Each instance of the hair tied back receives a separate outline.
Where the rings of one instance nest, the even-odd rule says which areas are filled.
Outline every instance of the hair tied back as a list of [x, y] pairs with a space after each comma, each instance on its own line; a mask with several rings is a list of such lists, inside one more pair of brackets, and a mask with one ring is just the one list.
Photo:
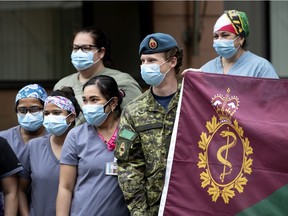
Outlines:
[[119, 89], [119, 97], [120, 95], [123, 99], [124, 98], [126, 94], [125, 93], [122, 89]]

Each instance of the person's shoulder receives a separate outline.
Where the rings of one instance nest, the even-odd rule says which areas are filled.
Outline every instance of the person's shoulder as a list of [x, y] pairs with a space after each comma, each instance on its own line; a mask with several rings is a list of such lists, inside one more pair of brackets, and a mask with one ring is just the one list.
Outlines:
[[73, 73], [60, 79], [58, 82], [61, 82], [73, 79], [77, 78], [77, 76], [78, 72], [74, 73]]
[[8, 142], [4, 137], [0, 136], [0, 152], [4, 153], [6, 152], [7, 154], [7, 151], [13, 152], [12, 148], [11, 147]]
[[133, 79], [133, 77], [129, 74], [125, 72], [115, 69], [107, 68], [105, 68], [105, 72], [103, 74], [110, 76], [112, 76], [116, 79], [117, 78], [123, 79], [124, 78], [129, 79]]
[[34, 147], [40, 147], [40, 145], [46, 144], [48, 140], [48, 142], [49, 142], [51, 134], [46, 134], [46, 135], [38, 137], [32, 139], [27, 142], [27, 146]]
[[142, 90], [140, 85], [139, 84], [130, 74], [114, 69], [109, 68], [105, 68], [105, 70], [103, 73], [103, 75], [105, 75], [113, 77], [117, 83], [119, 88], [123, 89], [124, 91], [128, 91], [130, 95], [134, 97], [135, 96], [141, 94]]
[[244, 64], [249, 66], [247, 67], [253, 68], [255, 69], [255, 73], [257, 77], [270, 78], [274, 78], [279, 79], [279, 77], [274, 67], [271, 62], [264, 58], [260, 56], [249, 51], [246, 51], [242, 60], [242, 61], [246, 63]]
[[78, 72], [77, 72], [75, 73], [74, 73], [62, 78], [55, 84], [54, 89], [61, 88], [65, 85], [69, 84], [72, 82], [70, 81], [77, 80], [77, 78]]
[[10, 128], [0, 131], [0, 136], [4, 137], [6, 140], [6, 136], [10, 134], [14, 134], [15, 132], [18, 133], [18, 130], [20, 133], [19, 129], [20, 131], [20, 125], [16, 125], [18, 126], [14, 126]]
[[84, 132], [85, 134], [85, 131], [89, 130], [89, 124], [86, 122], [84, 122], [84, 123], [77, 126], [76, 126], [69, 131], [67, 135], [67, 136], [70, 135], [68, 136], [74, 135], [78, 136], [83, 135]]
[[260, 56], [256, 54], [251, 52], [252, 51], [246, 51], [245, 54], [245, 59], [250, 60], [256, 62], [254, 61], [261, 62], [270, 63], [268, 60], [263, 57]]
[[135, 98], [126, 105], [125, 108], [126, 110], [130, 110], [132, 111], [136, 109], [136, 110], [138, 109], [142, 109], [143, 107], [147, 107], [148, 105], [147, 103], [149, 99], [149, 95], [150, 89], [147, 90], [143, 93]]
[[5, 137], [0, 136], [0, 143], [1, 147], [7, 145], [9, 145], [8, 141], [4, 138]]
[[214, 58], [207, 61], [204, 65], [207, 64], [209, 64], [213, 62], [217, 61], [217, 59], [221, 58], [218, 56]]
[[272, 64], [272, 63], [265, 58], [258, 55], [249, 51], [247, 51], [245, 52], [245, 56], [244, 60], [246, 64], [247, 64], [247, 63], [255, 66], [256, 65], [260, 66], [258, 67], [269, 68], [267, 69], [272, 70], [276, 72], [273, 65]]
[[205, 63], [204, 64], [200, 69], [200, 70], [205, 72], [205, 69], [210, 68], [212, 64], [214, 66], [215, 66], [215, 62], [217, 62], [217, 60], [221, 57], [218, 56], [210, 60]]

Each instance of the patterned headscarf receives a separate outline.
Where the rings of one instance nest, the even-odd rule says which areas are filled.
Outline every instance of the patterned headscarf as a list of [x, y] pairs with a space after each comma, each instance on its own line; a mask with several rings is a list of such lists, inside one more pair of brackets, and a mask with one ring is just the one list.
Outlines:
[[44, 88], [37, 84], [30, 84], [26, 86], [25, 86], [18, 92], [16, 96], [15, 102], [17, 105], [17, 103], [20, 99], [27, 98], [35, 98], [40, 99], [44, 104], [45, 99], [47, 98], [47, 94]]
[[227, 31], [233, 33], [242, 37], [247, 38], [249, 34], [249, 24], [248, 19], [245, 13], [240, 11], [234, 10], [227, 10], [229, 11], [225, 11], [223, 15], [217, 20], [214, 26], [213, 32], [220, 31]]
[[73, 104], [70, 100], [64, 97], [60, 96], [50, 96], [46, 98], [44, 105], [44, 110], [45, 108], [48, 103], [52, 103], [60, 108], [64, 110], [69, 111], [74, 114], [76, 114], [74, 105]]

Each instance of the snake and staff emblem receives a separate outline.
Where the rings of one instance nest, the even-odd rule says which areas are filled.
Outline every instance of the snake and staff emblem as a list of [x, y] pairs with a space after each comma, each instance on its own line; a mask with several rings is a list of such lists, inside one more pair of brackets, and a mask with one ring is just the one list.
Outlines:
[[[244, 131], [236, 119], [232, 119], [233, 114], [238, 110], [240, 99], [236, 96], [230, 96], [230, 88], [228, 88], [225, 96], [218, 94], [212, 98], [211, 103], [216, 112], [218, 117], [214, 115], [211, 120], [206, 122], [206, 126], [207, 132], [202, 132], [197, 146], [201, 149], [201, 151], [198, 156], [198, 168], [204, 170], [200, 173], [201, 185], [202, 189], [207, 188], [208, 194], [212, 197], [212, 201], [217, 202], [221, 196], [224, 203], [229, 204], [229, 200], [235, 196], [235, 192], [242, 193], [244, 190], [244, 186], [248, 183], [247, 175], [251, 175], [253, 160], [251, 156], [253, 153], [253, 149], [248, 138], [244, 136]], [[233, 167], [235, 163], [238, 164], [237, 169]], [[234, 158], [233, 153], [238, 155]]]
[[[224, 182], [225, 176], [230, 174], [232, 171], [232, 165], [228, 160], [229, 149], [235, 146], [237, 141], [237, 139], [236, 135], [232, 132], [229, 131], [229, 127], [227, 127], [227, 131], [223, 131], [219, 134], [223, 137], [227, 137], [227, 140], [226, 145], [223, 146], [219, 148], [219, 149], [217, 152], [217, 158], [223, 165], [223, 171], [220, 175], [220, 178], [222, 182]], [[222, 156], [222, 152], [225, 152], [225, 157]], [[232, 137], [232, 141], [230, 144], [230, 136]], [[228, 169], [230, 170], [226, 171], [226, 167], [230, 168]]]

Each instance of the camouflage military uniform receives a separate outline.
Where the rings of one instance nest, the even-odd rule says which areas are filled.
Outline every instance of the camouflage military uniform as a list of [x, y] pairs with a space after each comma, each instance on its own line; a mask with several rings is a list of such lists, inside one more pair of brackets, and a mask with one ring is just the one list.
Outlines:
[[159, 207], [164, 181], [167, 157], [177, 108], [180, 89], [180, 84], [178, 90], [171, 100], [166, 111], [154, 98], [151, 92], [151, 88], [144, 93], [125, 107], [120, 120], [120, 128], [115, 155], [118, 165], [118, 177], [120, 186], [122, 190], [132, 216], [153, 216], [158, 214]]

